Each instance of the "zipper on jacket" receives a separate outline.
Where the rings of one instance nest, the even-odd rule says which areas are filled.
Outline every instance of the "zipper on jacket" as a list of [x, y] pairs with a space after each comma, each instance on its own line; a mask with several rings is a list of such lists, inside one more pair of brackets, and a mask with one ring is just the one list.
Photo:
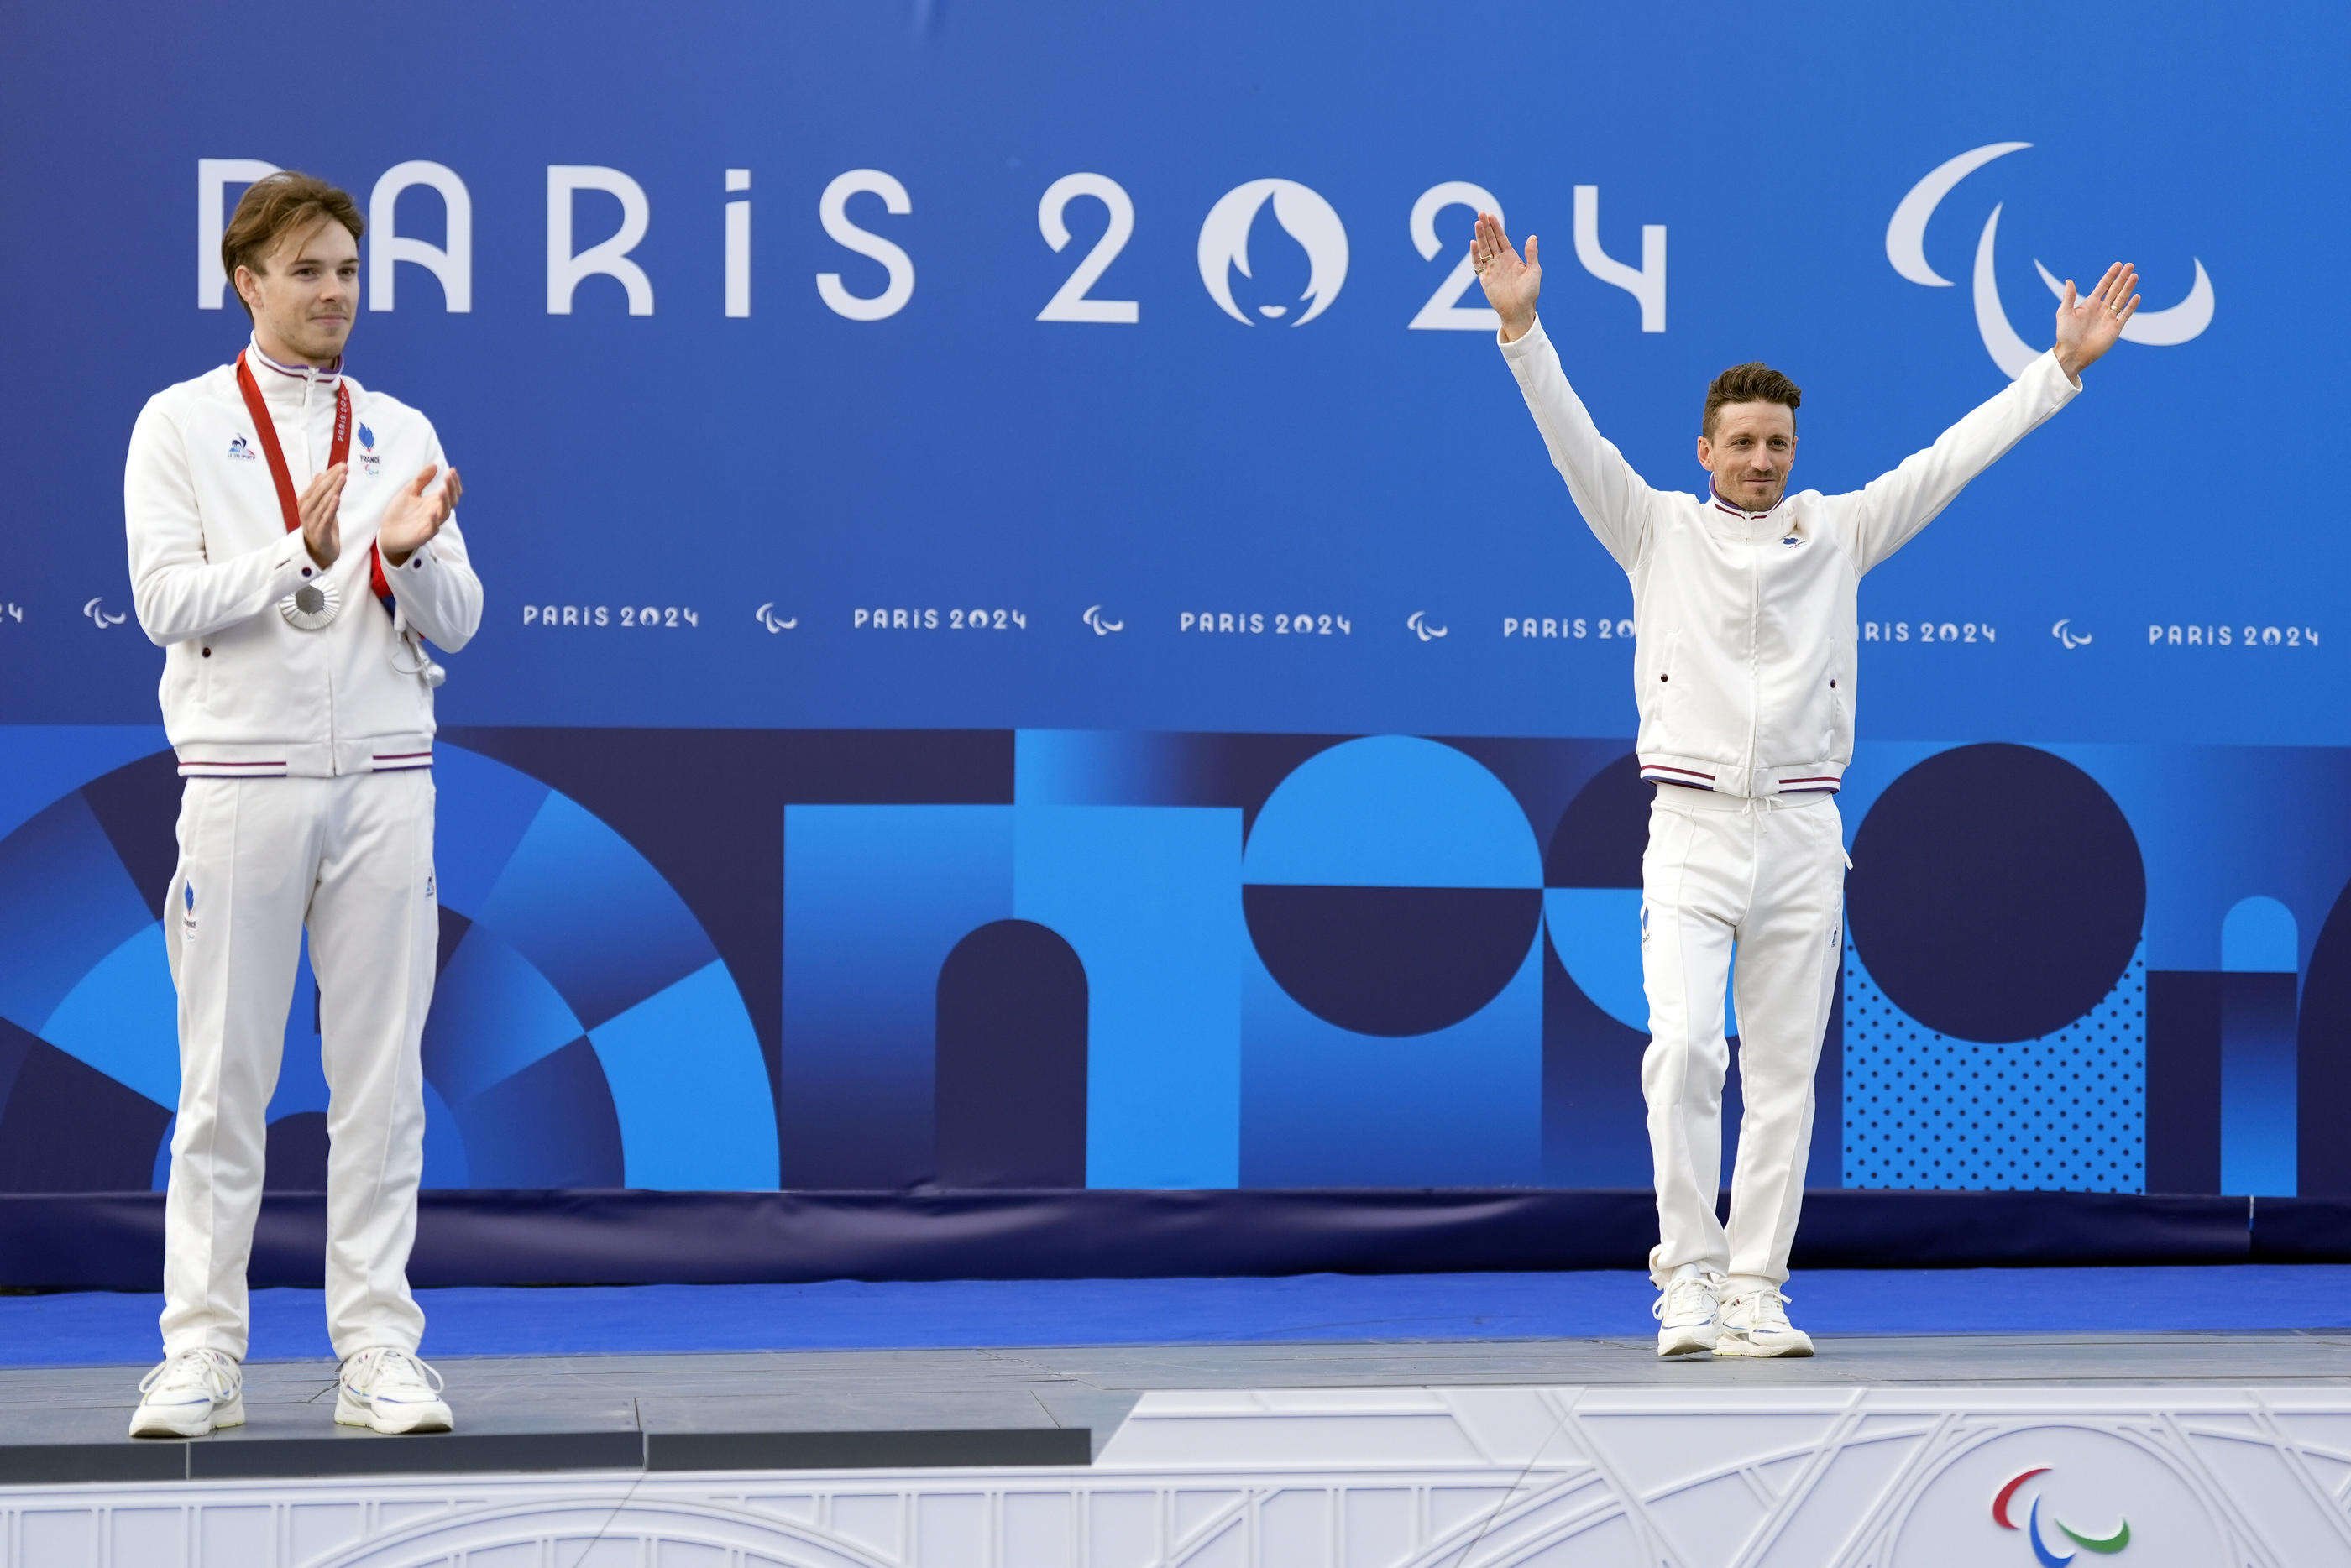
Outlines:
[[1746, 758], [1746, 772], [1750, 797], [1755, 796], [1759, 781], [1756, 776], [1758, 731], [1760, 720], [1760, 552], [1750, 537], [1744, 542], [1750, 553], [1750, 737]]
[[[329, 776], [337, 776], [340, 774], [339, 735], [333, 659], [330, 649], [322, 642], [320, 646], [328, 706], [328, 729], [327, 737]], [[315, 478], [319, 471], [312, 432], [312, 399], [318, 383], [314, 370], [305, 378], [299, 427], [302, 432], [306, 457]]]

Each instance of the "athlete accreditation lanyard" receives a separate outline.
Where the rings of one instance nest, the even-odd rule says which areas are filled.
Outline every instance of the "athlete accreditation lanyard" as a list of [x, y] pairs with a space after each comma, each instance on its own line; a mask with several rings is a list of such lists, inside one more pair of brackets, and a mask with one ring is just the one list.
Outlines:
[[[298, 532], [302, 528], [298, 500], [274, 423], [243, 351], [235, 362], [236, 379], [267, 463], [287, 532]], [[279, 601], [278, 610], [290, 624], [303, 630], [320, 629], [335, 620], [340, 610], [340, 590], [327, 578], [319, 577]], [[339, 378], [334, 426], [328, 467], [348, 463], [352, 424], [351, 401], [348, 388]], [[371, 545], [371, 587], [380, 598], [388, 602], [392, 595], [382, 573], [380, 553]]]

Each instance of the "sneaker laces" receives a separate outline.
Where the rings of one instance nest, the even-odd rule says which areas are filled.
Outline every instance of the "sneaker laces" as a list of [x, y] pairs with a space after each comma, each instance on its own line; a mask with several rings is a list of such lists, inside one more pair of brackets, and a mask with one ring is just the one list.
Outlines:
[[1684, 1312], [1696, 1315], [1698, 1304], [1686, 1300], [1691, 1294], [1698, 1292], [1712, 1297], [1716, 1291], [1715, 1281], [1710, 1276], [1700, 1274], [1671, 1281], [1653, 1305], [1653, 1317], [1663, 1323], [1670, 1316], [1680, 1316]]
[[343, 1367], [343, 1380], [356, 1390], [371, 1396], [404, 1386], [437, 1398], [446, 1385], [437, 1371], [409, 1352], [392, 1347], [377, 1347], [356, 1354]]
[[1760, 1328], [1787, 1329], [1791, 1326], [1784, 1306], [1792, 1298], [1775, 1288], [1764, 1287], [1745, 1292], [1735, 1297], [1729, 1304], [1731, 1311], [1745, 1311], [1750, 1330]]
[[203, 1392], [217, 1401], [234, 1391], [238, 1380], [237, 1363], [225, 1353], [205, 1347], [172, 1354], [149, 1372], [138, 1385], [141, 1396]]

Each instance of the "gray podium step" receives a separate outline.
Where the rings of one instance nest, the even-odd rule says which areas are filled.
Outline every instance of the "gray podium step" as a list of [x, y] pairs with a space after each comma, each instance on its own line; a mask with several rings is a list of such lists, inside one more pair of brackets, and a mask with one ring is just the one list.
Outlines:
[[1146, 1390], [1414, 1386], [1478, 1385], [1655, 1386], [1813, 1385], [2351, 1382], [2351, 1334], [2006, 1334], [1826, 1339], [1811, 1360], [1656, 1361], [1646, 1340], [1353, 1342], [450, 1359], [440, 1363], [461, 1429], [452, 1434], [392, 1438], [333, 1425], [333, 1366], [321, 1363], [256, 1363], [246, 1367], [246, 1426], [191, 1441], [130, 1439], [123, 1435], [144, 1366], [0, 1370], [0, 1485], [413, 1474], [1053, 1466], [1087, 1465]]

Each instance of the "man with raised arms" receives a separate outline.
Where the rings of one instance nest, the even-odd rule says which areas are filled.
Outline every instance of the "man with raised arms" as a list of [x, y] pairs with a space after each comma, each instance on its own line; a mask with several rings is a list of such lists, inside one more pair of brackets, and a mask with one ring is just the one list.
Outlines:
[[439, 923], [434, 868], [433, 691], [442, 678], [421, 639], [454, 652], [477, 629], [483, 596], [453, 514], [462, 485], [423, 414], [343, 375], [342, 350], [356, 317], [360, 217], [348, 194], [308, 176], [276, 173], [248, 188], [223, 234], [222, 263], [253, 323], [251, 339], [232, 362], [156, 394], [132, 431], [124, 483], [130, 567], [140, 625], [165, 650], [160, 704], [184, 785], [163, 926], [178, 1003], [181, 1084], [165, 1213], [163, 1361], [144, 1381], [131, 1435], [188, 1438], [242, 1422], [241, 1366], [249, 1338], [246, 1269], [264, 1182], [265, 1115], [276, 1083], [302, 933], [318, 981], [328, 1113], [326, 1309], [340, 1368], [335, 1419], [387, 1432], [449, 1430], [452, 1414], [417, 1352], [423, 1324], [404, 1277], [414, 1229], [424, 1121], [420, 1042], [435, 971]]
[[[1834, 799], [1852, 753], [1856, 691], [1857, 582], [1938, 515], [1971, 480], [2080, 391], [2079, 373], [2110, 349], [2138, 303], [2134, 269], [2116, 263], [2085, 299], [2066, 282], [2051, 350], [1927, 448], [1855, 493], [1785, 492], [1797, 445], [1798, 387], [1761, 363], [1729, 369], [1708, 387], [1695, 454], [1711, 480], [1703, 496], [1654, 490], [1596, 431], [1535, 315], [1541, 272], [1534, 236], [1521, 259], [1494, 213], [1479, 215], [1471, 258], [1500, 323], [1499, 346], [1576, 507], [1633, 586], [1640, 776], [1656, 785], [1643, 863], [1642, 957], [1652, 1036], [1642, 1067], [1660, 1227], [1651, 1262], [1660, 1355], [1810, 1355], [1812, 1340], [1788, 1322], [1783, 1293], [1813, 1125], [1814, 1071], [1842, 963], [1843, 824]], [[1721, 1097], [1728, 1061], [1723, 1002], [1735, 948], [1743, 1106], [1727, 1228], [1718, 1218]]]

